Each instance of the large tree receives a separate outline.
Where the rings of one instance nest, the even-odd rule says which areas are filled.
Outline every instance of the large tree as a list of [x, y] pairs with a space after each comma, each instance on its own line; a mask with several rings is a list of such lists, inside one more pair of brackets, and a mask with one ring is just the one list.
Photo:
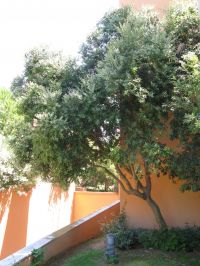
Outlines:
[[[181, 188], [196, 191], [200, 189], [199, 162], [200, 157], [199, 140], [199, 79], [198, 42], [199, 18], [197, 12], [191, 8], [185, 11], [170, 11], [166, 22], [160, 22], [154, 11], [148, 10], [137, 12], [132, 12], [128, 9], [121, 9], [105, 16], [94, 33], [83, 46], [81, 52], [82, 57], [78, 64], [73, 61], [68, 61], [64, 64], [57, 64], [55, 70], [49, 62], [48, 56], [35, 62], [35, 53], [29, 55], [22, 81], [13, 83], [13, 90], [18, 92], [21, 113], [25, 116], [25, 123], [16, 130], [12, 146], [17, 157], [19, 166], [29, 165], [30, 172], [42, 176], [47, 180], [65, 185], [80, 178], [93, 177], [99, 169], [117, 181], [125, 192], [146, 201], [153, 211], [156, 220], [160, 228], [167, 227], [166, 223], [159, 207], [152, 197], [152, 178], [166, 174], [171, 178], [181, 178], [185, 181]], [[177, 146], [171, 147], [167, 145], [168, 141], [163, 140], [163, 133], [169, 138], [177, 139]], [[186, 169], [185, 164], [189, 164], [190, 170]]]

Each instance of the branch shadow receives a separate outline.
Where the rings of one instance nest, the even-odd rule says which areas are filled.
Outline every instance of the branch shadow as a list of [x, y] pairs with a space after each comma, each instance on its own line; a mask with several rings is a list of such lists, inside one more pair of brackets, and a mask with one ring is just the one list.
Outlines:
[[10, 205], [12, 195], [12, 191], [10, 190], [7, 190], [0, 192], [0, 223], [1, 223], [4, 216], [5, 212]]
[[64, 200], [67, 200], [69, 196], [69, 192], [67, 191], [65, 191], [61, 188], [57, 186], [51, 186], [51, 188], [49, 196], [48, 203], [49, 205], [58, 203], [64, 196]]

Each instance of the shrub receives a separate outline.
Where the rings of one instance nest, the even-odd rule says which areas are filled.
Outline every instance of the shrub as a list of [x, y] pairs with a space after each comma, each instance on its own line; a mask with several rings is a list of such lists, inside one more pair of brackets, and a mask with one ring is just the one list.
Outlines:
[[128, 229], [126, 216], [124, 211], [122, 211], [120, 215], [117, 217], [111, 222], [103, 225], [103, 230], [105, 234], [112, 233], [115, 235], [115, 239], [116, 247], [122, 250], [124, 250], [129, 249], [134, 247], [136, 243], [136, 235], [134, 230]]
[[173, 228], [161, 230], [142, 230], [138, 231], [138, 236], [139, 242], [143, 247], [148, 248], [154, 248], [159, 249], [165, 251], [185, 251], [190, 252], [200, 248], [200, 227], [188, 227], [188, 226], [184, 228]]
[[40, 249], [33, 249], [32, 253], [31, 254], [32, 258], [30, 266], [39, 266], [43, 265], [44, 259], [44, 253], [43, 249], [39, 248]]
[[176, 228], [168, 228], [159, 230], [153, 229], [129, 229], [127, 225], [127, 221], [125, 212], [123, 210], [122, 213], [110, 223], [104, 224], [103, 229], [104, 233], [113, 233], [116, 238], [116, 247], [120, 249], [128, 249], [133, 248], [138, 244], [145, 248], [152, 248], [161, 250], [166, 251], [182, 251], [191, 252], [195, 250], [200, 250], [200, 227], [195, 226], [191, 227], [187, 226], [183, 228], [178, 227]]

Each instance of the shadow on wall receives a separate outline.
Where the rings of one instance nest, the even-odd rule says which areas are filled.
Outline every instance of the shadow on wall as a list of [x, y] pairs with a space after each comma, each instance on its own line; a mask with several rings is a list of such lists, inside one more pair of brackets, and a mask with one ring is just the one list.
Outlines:
[[55, 187], [51, 186], [50, 192], [49, 195], [49, 199], [48, 201], [49, 205], [58, 203], [62, 198], [63, 196], [65, 201], [66, 200], [67, 200], [69, 196], [69, 195], [68, 191], [64, 191], [59, 187]]
[[[19, 249], [23, 248], [26, 244], [27, 236], [28, 218], [29, 208], [29, 203], [32, 192], [32, 190], [25, 194], [19, 194], [14, 191], [12, 192], [8, 192], [2, 193], [0, 201], [1, 207], [1, 236], [4, 235], [1, 239], [1, 250], [0, 257], [1, 259], [14, 252]], [[7, 216], [5, 213], [7, 210]], [[5, 200], [7, 196], [7, 201]]]
[[10, 190], [8, 190], [4, 192], [0, 192], [0, 223], [1, 223], [3, 218], [6, 211], [9, 207], [11, 199], [12, 193]]

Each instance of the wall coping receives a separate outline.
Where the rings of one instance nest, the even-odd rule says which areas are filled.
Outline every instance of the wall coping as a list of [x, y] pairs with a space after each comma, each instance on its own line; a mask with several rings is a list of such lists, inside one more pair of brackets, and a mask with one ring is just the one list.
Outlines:
[[120, 200], [116, 200], [118, 201], [115, 201], [111, 204], [107, 206], [103, 207], [91, 214], [90, 214], [83, 218], [75, 222], [56, 231], [51, 234], [44, 237], [30, 245], [16, 252], [11, 255], [0, 261], [0, 266], [12, 266], [18, 263], [22, 263], [26, 261], [31, 258], [31, 254], [33, 250], [33, 249], [37, 249], [42, 248], [46, 246], [57, 239], [61, 237], [68, 232], [76, 228], [85, 223], [91, 219], [97, 216], [103, 212], [108, 210], [116, 205], [120, 204]]
[[97, 195], [101, 195], [102, 193], [103, 197], [105, 195], [119, 195], [119, 193], [117, 192], [106, 192], [92, 191], [76, 191], [73, 193], [80, 194], [90, 194], [91, 195], [92, 194]]

